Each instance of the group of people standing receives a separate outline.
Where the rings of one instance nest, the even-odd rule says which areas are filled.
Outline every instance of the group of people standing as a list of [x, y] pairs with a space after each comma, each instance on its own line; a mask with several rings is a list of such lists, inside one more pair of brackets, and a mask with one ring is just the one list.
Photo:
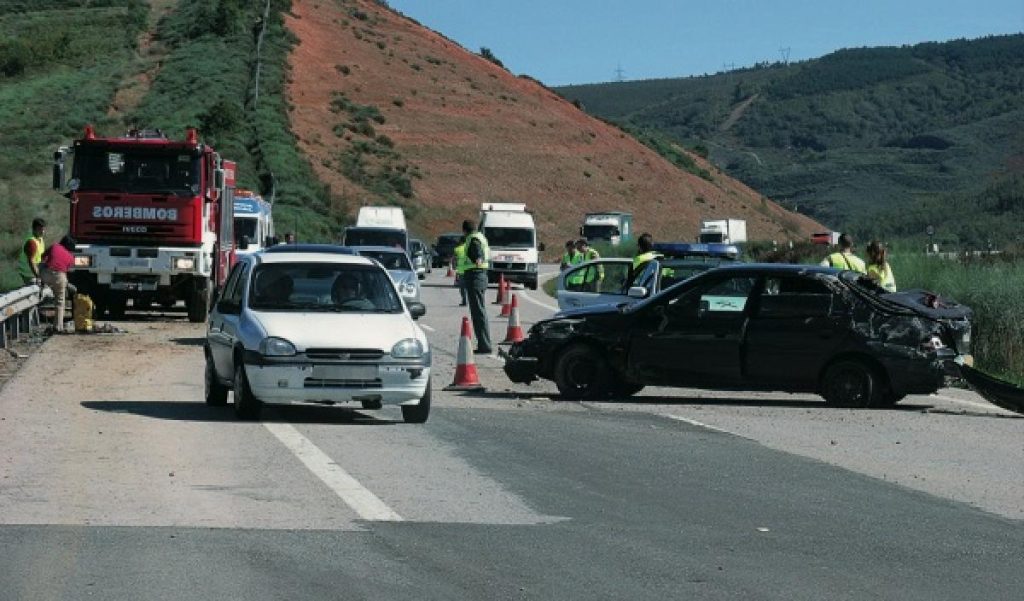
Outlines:
[[854, 241], [851, 235], [844, 233], [839, 236], [838, 242], [839, 250], [829, 255], [820, 262], [822, 266], [851, 270], [859, 272], [876, 281], [881, 287], [890, 292], [896, 292], [896, 286], [892, 268], [888, 261], [888, 249], [879, 240], [872, 240], [866, 247], [868, 261], [866, 262], [854, 253]]
[[25, 240], [22, 246], [22, 256], [18, 263], [18, 271], [25, 285], [34, 284], [51, 288], [55, 298], [55, 307], [56, 317], [54, 327], [55, 333], [65, 333], [64, 324], [65, 303], [69, 292], [73, 296], [77, 290], [68, 282], [68, 273], [74, 262], [75, 241], [69, 235], [65, 235], [59, 242], [47, 248], [45, 244], [46, 221], [41, 218], [35, 218], [32, 223], [32, 233]]

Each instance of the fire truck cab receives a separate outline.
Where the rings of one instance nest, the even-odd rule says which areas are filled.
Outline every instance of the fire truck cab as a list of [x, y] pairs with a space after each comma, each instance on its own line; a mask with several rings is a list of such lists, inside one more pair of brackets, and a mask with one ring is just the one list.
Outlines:
[[[184, 300], [190, 322], [203, 322], [208, 315], [212, 292], [222, 284], [234, 258], [233, 219], [233, 192], [235, 185], [235, 166], [199, 140], [197, 131], [189, 127], [183, 140], [171, 140], [158, 130], [134, 130], [121, 137], [99, 137], [91, 126], [86, 126], [84, 136], [54, 153], [53, 186], [70, 200], [70, 233], [77, 242], [75, 262], [68, 279], [95, 301], [98, 315], [108, 311], [113, 318], [122, 316], [130, 299], [134, 309], [146, 309], [157, 303], [167, 309]], [[71, 161], [70, 180], [66, 180], [66, 162]]]

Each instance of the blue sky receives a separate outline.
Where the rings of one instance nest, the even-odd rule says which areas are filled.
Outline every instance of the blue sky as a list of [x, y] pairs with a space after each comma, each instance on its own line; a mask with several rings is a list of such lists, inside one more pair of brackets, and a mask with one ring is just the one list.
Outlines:
[[627, 80], [699, 75], [781, 59], [787, 47], [790, 62], [818, 57], [840, 48], [906, 44], [1024, 32], [1024, 0], [702, 0], [390, 0], [387, 4], [475, 52], [486, 46], [515, 74], [528, 74], [550, 85], [614, 81], [619, 67]]

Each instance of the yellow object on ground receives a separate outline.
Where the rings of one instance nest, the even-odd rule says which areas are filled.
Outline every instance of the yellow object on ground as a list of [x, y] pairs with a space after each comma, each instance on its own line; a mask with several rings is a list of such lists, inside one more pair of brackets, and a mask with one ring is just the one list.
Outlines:
[[93, 318], [94, 304], [92, 300], [88, 295], [82, 294], [76, 294], [73, 301], [73, 318], [76, 332], [92, 332], [93, 328]]

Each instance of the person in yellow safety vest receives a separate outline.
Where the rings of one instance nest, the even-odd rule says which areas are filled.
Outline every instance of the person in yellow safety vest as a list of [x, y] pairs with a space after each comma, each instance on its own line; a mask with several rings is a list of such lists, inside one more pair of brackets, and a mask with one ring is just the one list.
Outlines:
[[839, 251], [831, 254], [820, 262], [821, 266], [850, 270], [865, 274], [866, 268], [864, 261], [858, 257], [853, 252], [854, 242], [852, 236], [846, 233], [839, 235]]
[[456, 282], [460, 291], [461, 299], [460, 306], [467, 306], [467, 295], [464, 283], [464, 275], [466, 270], [470, 264], [466, 251], [466, 242], [464, 241], [454, 247], [453, 252], [455, 263]]
[[[583, 280], [583, 289], [588, 291], [595, 292], [598, 290], [600, 284], [604, 279], [604, 271], [602, 266], [598, 265], [596, 269], [592, 267], [582, 271], [581, 275]], [[594, 260], [601, 258], [599, 253], [594, 249], [590, 248], [585, 238], [581, 238], [576, 241], [575, 247], [577, 252], [581, 257], [581, 263]]]
[[[567, 244], [567, 255], [569, 255], [569, 268], [582, 264], [586, 260], [583, 254], [578, 249], [576, 241], [569, 241]], [[567, 287], [571, 290], [582, 290], [584, 285], [585, 270], [577, 270], [566, 278]], [[569, 248], [570, 243], [572, 247], [570, 252]]]
[[878, 283], [881, 287], [890, 292], [896, 292], [896, 287], [894, 277], [891, 266], [887, 260], [888, 256], [888, 250], [882, 243], [877, 240], [872, 240], [868, 245], [866, 249], [868, 257], [868, 263], [866, 269], [867, 276]]
[[46, 223], [44, 219], [36, 217], [32, 222], [32, 234], [25, 239], [22, 248], [22, 256], [18, 262], [18, 273], [22, 278], [23, 284], [40, 283], [41, 276], [39, 268], [45, 248], [44, 236], [46, 229]]
[[477, 224], [469, 220], [465, 220], [462, 225], [462, 229], [465, 236], [466, 252], [468, 263], [463, 276], [471, 318], [473, 325], [477, 347], [474, 351], [479, 354], [491, 354], [493, 350], [490, 334], [488, 316], [486, 312], [484, 296], [488, 285], [489, 255], [489, 247], [487, 239], [477, 228]]
[[574, 241], [570, 240], [565, 243], [565, 251], [561, 257], [560, 270], [563, 271], [575, 263], [573, 259], [576, 253]]

